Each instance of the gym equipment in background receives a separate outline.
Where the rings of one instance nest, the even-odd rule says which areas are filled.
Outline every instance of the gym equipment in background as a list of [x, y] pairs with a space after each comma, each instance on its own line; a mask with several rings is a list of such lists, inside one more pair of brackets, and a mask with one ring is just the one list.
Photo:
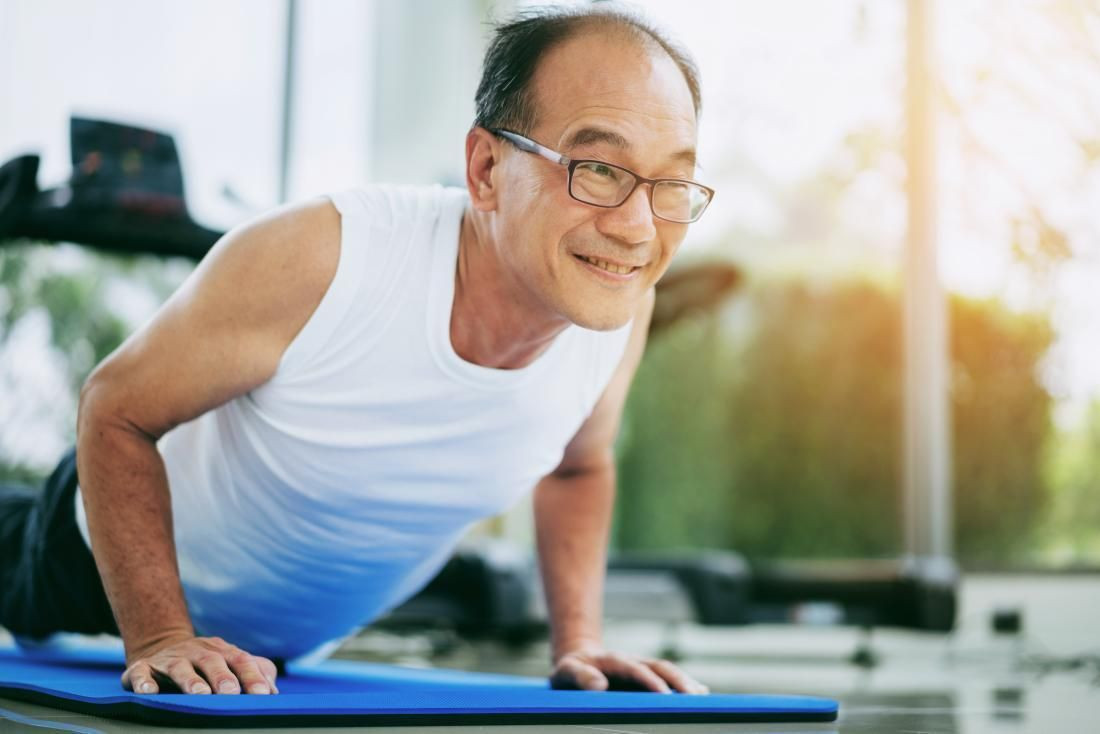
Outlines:
[[[868, 666], [878, 661], [868, 641], [872, 630], [885, 627], [937, 633], [953, 631], [960, 571], [950, 560], [902, 559], [825, 561], [791, 561], [751, 564], [734, 552], [711, 550], [678, 553], [618, 554], [609, 559], [603, 609], [609, 619], [659, 622], [667, 625], [663, 655], [679, 657], [674, 632], [677, 625], [689, 623], [712, 627], [758, 624], [843, 625], [864, 629], [864, 636], [851, 656], [852, 663]], [[495, 639], [519, 646], [543, 637], [547, 631], [547, 618], [534, 559], [498, 543], [462, 548], [426, 588], [372, 626], [393, 631], [449, 630], [466, 639]]]
[[478, 545], [459, 548], [426, 587], [382, 618], [372, 623], [372, 627], [400, 633], [434, 629], [452, 632], [461, 638], [475, 640], [493, 639], [514, 646], [522, 646], [545, 637], [548, 628], [545, 613], [538, 605], [537, 579], [531, 559], [511, 544], [500, 542], [486, 542]]
[[[751, 596], [753, 603], [751, 622], [800, 622], [802, 617], [818, 617], [835, 623], [869, 628], [890, 627], [932, 632], [950, 632], [954, 629], [960, 575], [957, 566], [948, 559], [911, 558], [905, 559], [771, 562], [758, 564], [754, 569]], [[805, 608], [811, 603], [819, 605], [817, 611]]]
[[954, 629], [960, 571], [951, 559], [897, 559], [763, 562], [752, 564], [733, 552], [708, 551], [676, 554], [627, 554], [609, 559], [606, 607], [609, 618], [662, 620], [667, 626], [663, 654], [673, 658], [680, 657], [673, 632], [676, 624], [688, 622], [709, 626], [760, 624], [839, 625], [859, 627], [864, 633], [849, 659], [856, 665], [873, 666], [879, 661], [869, 641], [873, 629], [887, 627], [946, 634]]
[[[949, 560], [905, 559], [758, 562], [751, 564], [736, 553], [712, 550], [677, 554], [621, 554], [610, 559], [608, 574], [621, 586], [621, 580], [655, 574], [672, 580], [682, 593], [695, 623], [708, 626], [739, 625], [758, 623], [835, 624], [865, 627], [891, 627], [934, 632], [951, 632], [954, 624], [959, 570]], [[668, 607], [670, 601], [652, 598], [628, 601], [608, 600], [624, 612]]]
[[197, 224], [187, 211], [181, 166], [174, 140], [170, 134], [113, 122], [75, 117], [69, 122], [73, 171], [67, 183], [42, 191], [37, 184], [39, 157], [33, 154], [18, 156], [0, 167], [0, 240], [22, 238], [52, 242], [70, 242], [116, 252], [183, 256], [199, 260], [223, 233]]

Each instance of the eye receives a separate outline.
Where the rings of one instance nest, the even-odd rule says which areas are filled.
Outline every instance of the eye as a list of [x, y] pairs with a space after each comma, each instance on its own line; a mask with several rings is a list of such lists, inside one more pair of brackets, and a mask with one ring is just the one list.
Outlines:
[[609, 165], [598, 163], [591, 163], [588, 167], [592, 172], [600, 176], [611, 178], [616, 177], [616, 170]]

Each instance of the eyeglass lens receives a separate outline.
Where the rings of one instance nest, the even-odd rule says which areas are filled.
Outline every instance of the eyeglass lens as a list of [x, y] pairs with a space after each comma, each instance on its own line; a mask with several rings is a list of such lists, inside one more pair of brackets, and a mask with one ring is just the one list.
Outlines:
[[[615, 207], [622, 203], [633, 189], [636, 179], [630, 172], [612, 165], [593, 161], [580, 163], [574, 167], [571, 183], [571, 194], [579, 200], [601, 206]], [[688, 182], [662, 181], [654, 185], [651, 198], [653, 211], [659, 217], [680, 222], [690, 222], [698, 218], [709, 199], [709, 193], [704, 189]]]

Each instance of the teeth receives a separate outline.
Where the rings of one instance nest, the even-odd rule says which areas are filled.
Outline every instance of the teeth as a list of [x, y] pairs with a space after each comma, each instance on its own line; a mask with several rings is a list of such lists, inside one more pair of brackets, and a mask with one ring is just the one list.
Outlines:
[[580, 257], [584, 260], [604, 270], [618, 274], [628, 274], [636, 268], [629, 266], [621, 266], [586, 256], [581, 255]]

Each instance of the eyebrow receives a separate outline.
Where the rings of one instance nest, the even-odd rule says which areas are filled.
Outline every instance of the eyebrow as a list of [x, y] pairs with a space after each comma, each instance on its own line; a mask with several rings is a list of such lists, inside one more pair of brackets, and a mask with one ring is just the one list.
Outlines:
[[[625, 152], [631, 151], [633, 147], [627, 139], [618, 133], [606, 129], [595, 127], [583, 127], [574, 132], [566, 139], [564, 146], [566, 150], [576, 147], [597, 143], [606, 143]], [[672, 154], [669, 159], [683, 161], [692, 165], [696, 165], [696, 153], [694, 149], [688, 148]]]

